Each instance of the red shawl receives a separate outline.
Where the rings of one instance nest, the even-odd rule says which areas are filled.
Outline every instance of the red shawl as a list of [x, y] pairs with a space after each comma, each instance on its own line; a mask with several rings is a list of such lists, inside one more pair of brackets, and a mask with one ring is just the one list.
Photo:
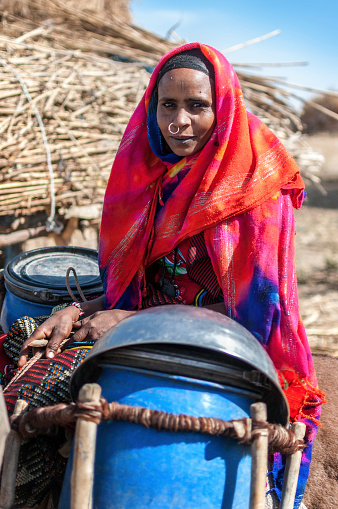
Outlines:
[[[178, 243], [231, 217], [252, 209], [274, 195], [285, 185], [300, 190], [304, 187], [297, 165], [277, 138], [258, 118], [247, 112], [238, 79], [232, 67], [223, 55], [211, 47], [198, 43], [190, 43], [175, 49], [162, 58], [152, 74], [148, 88], [130, 120], [122, 140], [113, 165], [105, 196], [99, 244], [99, 262], [105, 289], [107, 308], [112, 308], [132, 281], [135, 290], [139, 295], [135, 299], [140, 303], [140, 289], [145, 266], [172, 250]], [[175, 54], [198, 46], [215, 68], [216, 108], [217, 122], [213, 134], [199, 154], [190, 171], [169, 199], [155, 220], [155, 213], [163, 174], [166, 170], [166, 165], [154, 155], [149, 146], [146, 123], [148, 105], [159, 71], [165, 62]], [[189, 162], [184, 159], [177, 164], [182, 167]]]

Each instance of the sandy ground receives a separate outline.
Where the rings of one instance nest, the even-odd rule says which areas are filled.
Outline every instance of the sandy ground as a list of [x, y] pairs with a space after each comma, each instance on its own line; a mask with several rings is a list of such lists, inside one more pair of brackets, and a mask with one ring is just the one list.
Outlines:
[[338, 357], [338, 179], [336, 182], [322, 183], [327, 192], [326, 196], [322, 195], [317, 189], [311, 186], [307, 186], [308, 196], [302, 209], [296, 212], [296, 263], [298, 279], [301, 314], [305, 325], [311, 347], [314, 352], [328, 353]]

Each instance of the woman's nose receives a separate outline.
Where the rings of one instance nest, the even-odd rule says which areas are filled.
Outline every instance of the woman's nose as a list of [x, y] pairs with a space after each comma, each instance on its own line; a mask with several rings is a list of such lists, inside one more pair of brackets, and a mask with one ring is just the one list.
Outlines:
[[180, 108], [175, 115], [174, 124], [179, 126], [182, 127], [186, 125], [190, 125], [191, 121], [187, 111], [186, 112], [185, 108]]

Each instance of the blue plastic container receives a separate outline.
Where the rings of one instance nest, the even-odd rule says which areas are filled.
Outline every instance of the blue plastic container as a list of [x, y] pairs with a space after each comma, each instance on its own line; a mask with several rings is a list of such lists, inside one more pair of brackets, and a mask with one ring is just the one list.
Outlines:
[[48, 316], [51, 312], [53, 308], [57, 304], [51, 304], [47, 305], [45, 304], [32, 302], [24, 299], [14, 294], [7, 290], [5, 296], [1, 313], [1, 326], [5, 333], [7, 332], [12, 323], [18, 318], [25, 316], [35, 317], [42, 316]]
[[[250, 447], [240, 444], [234, 440], [198, 433], [157, 431], [140, 425], [123, 422], [109, 422], [99, 424], [98, 430], [94, 479], [93, 508], [102, 509], [163, 509], [172, 508], [199, 509], [203, 508], [222, 509], [249, 509], [251, 464]], [[101, 386], [103, 396], [110, 401], [180, 414], [220, 418], [226, 420], [248, 417], [250, 405], [257, 400], [257, 394], [210, 382], [135, 368], [104, 364], [98, 382]], [[60, 501], [59, 509], [68, 509], [70, 505], [70, 480], [72, 461], [70, 456]]]
[[[85, 248], [66, 246], [54, 246], [28, 251], [17, 256], [6, 266], [4, 274], [6, 293], [1, 312], [0, 324], [3, 330], [7, 332], [12, 323], [18, 318], [25, 316], [35, 317], [49, 315], [54, 306], [61, 303], [68, 302], [72, 300], [68, 292], [66, 284], [66, 272], [69, 267], [73, 267], [76, 271], [81, 288], [86, 296], [97, 296], [103, 293], [102, 283], [100, 277], [97, 259], [97, 251]], [[74, 276], [71, 272], [69, 281], [73, 292], [78, 299]]]

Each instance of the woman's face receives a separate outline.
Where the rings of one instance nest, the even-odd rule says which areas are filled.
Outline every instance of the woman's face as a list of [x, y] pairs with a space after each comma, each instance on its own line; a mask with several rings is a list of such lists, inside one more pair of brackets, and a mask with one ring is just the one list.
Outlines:
[[[213, 82], [205, 73], [196, 70], [183, 68], [172, 70], [166, 73], [159, 82], [158, 89], [157, 121], [162, 134], [169, 148], [178, 156], [188, 156], [203, 148], [213, 132], [216, 123], [215, 106], [215, 96]], [[171, 131], [176, 134], [170, 133], [169, 128], [171, 124]]]

